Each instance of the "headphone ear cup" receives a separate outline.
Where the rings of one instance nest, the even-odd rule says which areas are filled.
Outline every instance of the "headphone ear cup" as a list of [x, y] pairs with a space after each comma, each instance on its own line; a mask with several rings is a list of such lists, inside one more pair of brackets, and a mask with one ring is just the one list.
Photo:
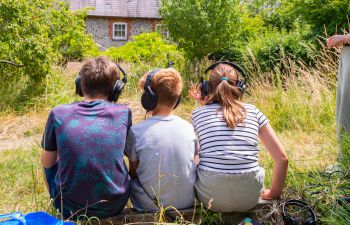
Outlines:
[[201, 84], [200, 88], [201, 92], [201, 96], [204, 97], [208, 95], [209, 95], [209, 82], [206, 80], [201, 79], [200, 86]]
[[236, 86], [240, 89], [241, 93], [245, 93], [244, 92], [246, 88], [246, 85], [244, 81], [240, 80], [238, 80]]
[[298, 219], [296, 219], [292, 217], [286, 216], [285, 221], [286, 225], [298, 225]]
[[82, 97], [84, 96], [82, 91], [81, 84], [81, 77], [78, 75], [75, 81], [76, 90], [75, 92], [78, 96]]
[[147, 111], [150, 111], [156, 108], [158, 100], [157, 95], [154, 94], [152, 90], [151, 91], [149, 86], [148, 89], [146, 89], [142, 95], [141, 100], [142, 107]]
[[119, 80], [117, 80], [111, 93], [109, 97], [108, 96], [109, 101], [116, 102], [119, 98], [119, 97], [123, 90], [125, 85], [125, 83]]
[[303, 224], [306, 225], [315, 225], [316, 223], [312, 217], [310, 217], [306, 219]]

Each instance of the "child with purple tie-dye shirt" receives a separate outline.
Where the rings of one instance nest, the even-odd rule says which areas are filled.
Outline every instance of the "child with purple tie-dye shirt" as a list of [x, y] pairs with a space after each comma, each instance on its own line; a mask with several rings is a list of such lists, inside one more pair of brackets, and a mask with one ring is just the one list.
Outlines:
[[83, 101], [57, 106], [50, 112], [42, 142], [43, 151], [41, 160], [45, 170], [45, 180], [48, 185], [50, 196], [54, 201], [54, 206], [62, 213], [65, 218], [75, 218], [81, 214], [103, 218], [113, 216], [120, 213], [128, 201], [130, 191], [128, 173], [123, 158], [127, 132], [131, 125], [131, 110], [125, 105], [112, 103], [109, 96], [119, 79], [120, 67], [113, 63], [107, 58], [103, 57], [87, 60], [80, 71], [76, 90], [80, 88], [84, 97]]

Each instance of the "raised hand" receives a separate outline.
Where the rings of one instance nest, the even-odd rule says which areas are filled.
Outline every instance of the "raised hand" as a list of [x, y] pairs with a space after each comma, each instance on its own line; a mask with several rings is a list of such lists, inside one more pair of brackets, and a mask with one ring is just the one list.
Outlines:
[[197, 85], [197, 88], [192, 84], [190, 88], [189, 95], [190, 97], [196, 101], [201, 105], [205, 105], [205, 101], [201, 95], [200, 86], [200, 84]]

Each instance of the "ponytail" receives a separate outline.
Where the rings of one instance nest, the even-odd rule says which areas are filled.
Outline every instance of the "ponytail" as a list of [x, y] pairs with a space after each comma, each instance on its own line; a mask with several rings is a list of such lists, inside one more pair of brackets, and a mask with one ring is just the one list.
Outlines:
[[238, 100], [243, 96], [239, 89], [236, 85], [238, 78], [236, 71], [231, 67], [227, 65], [220, 65], [214, 69], [212, 74], [209, 80], [209, 84], [210, 88], [208, 102], [218, 102], [222, 107], [224, 118], [226, 122], [228, 127], [235, 128], [239, 123], [243, 123], [245, 118], [246, 110], [242, 104]]

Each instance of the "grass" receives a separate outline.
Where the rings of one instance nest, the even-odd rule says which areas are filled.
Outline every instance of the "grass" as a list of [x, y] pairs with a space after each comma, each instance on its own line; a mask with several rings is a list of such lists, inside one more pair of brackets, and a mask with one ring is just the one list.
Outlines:
[[39, 160], [40, 149], [36, 147], [32, 147], [34, 148], [26, 149], [8, 150], [0, 151], [0, 172], [1, 170], [0, 179], [0, 194], [1, 198], [0, 209], [0, 214], [18, 211], [23, 212], [38, 211], [42, 210], [51, 212], [50, 204], [43, 179], [42, 167]]
[[[290, 165], [287, 180], [287, 190], [284, 195], [284, 199], [289, 197], [304, 198], [311, 204], [315, 204], [318, 198], [323, 198], [314, 206], [325, 224], [348, 224], [350, 219], [345, 209], [334, 204], [335, 200], [340, 196], [339, 187], [343, 187], [349, 178], [340, 177], [330, 180], [323, 172], [330, 166], [336, 163], [338, 154], [338, 146], [335, 129], [335, 88], [337, 65], [337, 52], [330, 52], [324, 48], [319, 54], [317, 63], [314, 68], [309, 68], [303, 65], [302, 61], [296, 62], [289, 61], [287, 57], [281, 61], [285, 69], [283, 73], [279, 71], [277, 66], [274, 72], [259, 74], [257, 68], [248, 68], [249, 72], [255, 77], [249, 84], [249, 89], [245, 96], [244, 101], [254, 104], [267, 116], [284, 146], [290, 159]], [[50, 204], [43, 182], [39, 155], [41, 150], [32, 139], [25, 147], [0, 151], [0, 213], [6, 213], [16, 211], [26, 212], [42, 210], [55, 214]], [[78, 100], [74, 93], [74, 81], [76, 73], [57, 67], [54, 71], [45, 81], [45, 94], [34, 97], [18, 110], [14, 107], [8, 107], [0, 113], [0, 142], [14, 134], [17, 138], [12, 139], [18, 142], [34, 136], [39, 141], [49, 111], [53, 106]], [[140, 92], [135, 87], [126, 89], [120, 102], [129, 104], [132, 110], [134, 124], [142, 120], [145, 112], [139, 107]], [[260, 163], [266, 171], [265, 185], [270, 187], [273, 162], [264, 147], [260, 145]], [[198, 106], [184, 95], [182, 103], [175, 113], [190, 121], [190, 112]], [[321, 196], [308, 195], [303, 192], [304, 188], [314, 184], [330, 187], [328, 191], [323, 191]], [[211, 212], [202, 212], [201, 223], [215, 223], [220, 215]], [[343, 157], [339, 162], [346, 174], [350, 161], [348, 157]], [[268, 220], [272, 225], [277, 211], [271, 209]], [[344, 156], [350, 155], [350, 147], [345, 147]], [[28, 126], [18, 124], [26, 124], [22, 121], [31, 121]], [[136, 83], [138, 76], [130, 78]], [[163, 221], [163, 214], [157, 216]], [[350, 146], [349, 141], [343, 145]], [[190, 80], [188, 76], [183, 80]]]

